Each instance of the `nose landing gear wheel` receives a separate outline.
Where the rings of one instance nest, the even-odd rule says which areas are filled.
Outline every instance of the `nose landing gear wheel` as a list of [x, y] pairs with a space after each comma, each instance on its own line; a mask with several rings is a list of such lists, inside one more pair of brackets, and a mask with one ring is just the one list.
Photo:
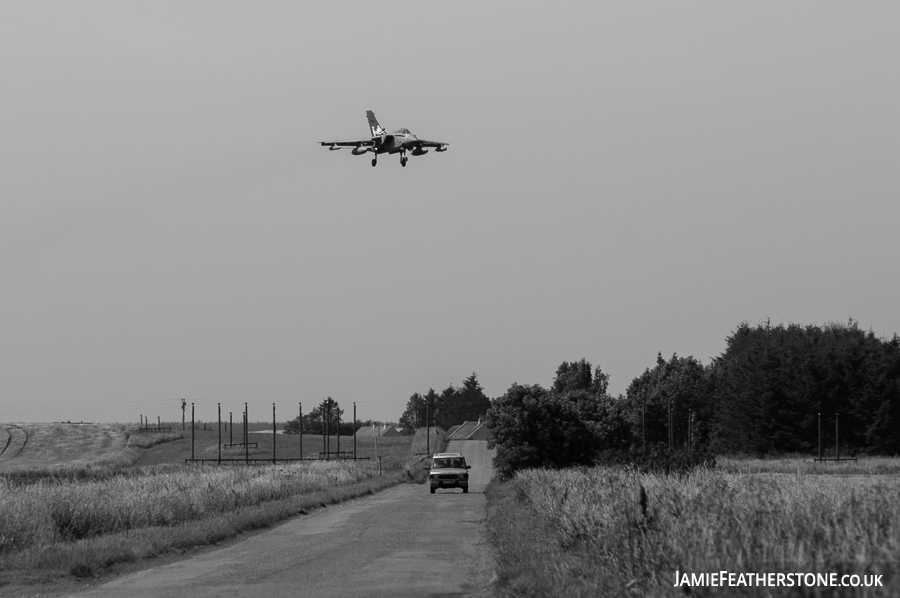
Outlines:
[[372, 167], [375, 167], [377, 164], [377, 158], [373, 158], [371, 162]]
[[405, 157], [401, 157], [400, 162], [402, 167], [405, 167], [408, 160], [409, 159]]

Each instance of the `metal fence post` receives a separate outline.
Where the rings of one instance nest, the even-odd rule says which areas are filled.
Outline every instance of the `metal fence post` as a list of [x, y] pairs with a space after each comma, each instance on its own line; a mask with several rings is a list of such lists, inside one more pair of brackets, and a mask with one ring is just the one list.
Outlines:
[[821, 412], [817, 412], [818, 420], [818, 458], [820, 462], [822, 459], [822, 429]]
[[839, 413], [836, 412], [835, 425], [835, 431], [836, 453], [836, 463], [840, 461], [839, 444]]

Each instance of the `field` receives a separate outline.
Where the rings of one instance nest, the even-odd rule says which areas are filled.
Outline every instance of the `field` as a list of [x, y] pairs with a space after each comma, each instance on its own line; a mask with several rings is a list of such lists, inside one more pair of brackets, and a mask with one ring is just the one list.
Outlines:
[[[63, 465], [74, 467], [116, 462], [128, 464], [137, 454], [126, 450], [128, 436], [120, 426], [104, 424], [79, 424], [51, 423], [49, 424], [24, 424], [0, 426], [6, 436], [12, 436], [12, 442], [0, 454], [0, 472], [33, 469], [37, 467], [51, 467]], [[5, 443], [0, 443], [0, 449], [4, 449]]]
[[[369, 460], [309, 460], [322, 450], [322, 436], [303, 436], [304, 461], [246, 464], [244, 449], [223, 449], [222, 458], [241, 459], [226, 465], [186, 463], [192, 452], [191, 430], [156, 434], [138, 433], [134, 428], [85, 424], [23, 424], [2, 428], [28, 437], [0, 462], [0, 595], [14, 583], [19, 586], [95, 575], [115, 565], [213, 543], [308, 511], [420, 477], [415, 466], [421, 458], [410, 451], [419, 438], [407, 437], [378, 438], [359, 439], [356, 454]], [[259, 445], [249, 451], [250, 459], [271, 459], [275, 442], [275, 459], [299, 459], [301, 441], [297, 435], [250, 433], [250, 441]], [[218, 431], [194, 430], [193, 452], [196, 459], [219, 459]], [[341, 451], [353, 451], [353, 437], [341, 437]], [[330, 438], [332, 452], [337, 450], [337, 438]]]
[[[858, 469], [896, 471], [897, 459], [855, 465], [806, 465], [800, 460], [767, 463], [726, 460], [722, 469], [697, 471], [682, 477], [634, 473], [610, 468], [523, 471], [508, 483], [494, 483], [488, 497], [488, 533], [497, 552], [498, 595], [505, 596], [678, 596], [682, 595], [763, 596], [897, 596], [900, 582], [900, 477], [892, 474], [864, 475], [851, 473]], [[676, 572], [791, 572], [883, 575], [884, 587], [856, 588], [674, 587]], [[746, 473], [784, 469], [793, 473]]]

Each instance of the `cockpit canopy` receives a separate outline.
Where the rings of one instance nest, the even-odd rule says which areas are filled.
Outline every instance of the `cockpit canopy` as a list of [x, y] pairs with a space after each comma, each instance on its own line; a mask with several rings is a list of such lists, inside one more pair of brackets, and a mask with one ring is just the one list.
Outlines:
[[397, 130], [394, 132], [397, 134], [408, 134], [412, 133], [407, 129], [405, 128], [401, 128]]

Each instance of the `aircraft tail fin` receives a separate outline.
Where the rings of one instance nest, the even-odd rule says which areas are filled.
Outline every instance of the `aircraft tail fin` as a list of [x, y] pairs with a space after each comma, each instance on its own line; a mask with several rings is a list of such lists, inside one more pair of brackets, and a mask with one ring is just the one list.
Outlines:
[[372, 137], [380, 136], [385, 134], [386, 132], [384, 128], [380, 126], [375, 116], [373, 111], [367, 110], [366, 114], [367, 116], [369, 126]]

